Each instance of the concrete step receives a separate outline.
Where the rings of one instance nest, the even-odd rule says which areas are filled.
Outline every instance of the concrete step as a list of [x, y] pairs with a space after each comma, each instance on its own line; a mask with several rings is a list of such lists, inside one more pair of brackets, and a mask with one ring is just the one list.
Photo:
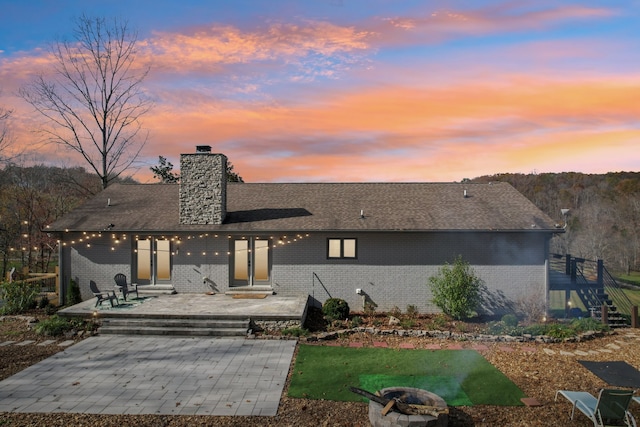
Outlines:
[[99, 328], [98, 333], [105, 335], [111, 335], [115, 334], [124, 335], [145, 335], [168, 336], [198, 336], [221, 337], [246, 337], [249, 329], [241, 328], [191, 328], [169, 327], [157, 327], [109, 326]]
[[138, 294], [141, 296], [145, 296], [166, 295], [175, 294], [177, 293], [173, 285], [169, 284], [158, 284], [154, 285], [137, 285]]
[[249, 319], [236, 320], [230, 319], [200, 319], [178, 318], [164, 318], [156, 317], [134, 318], [129, 317], [125, 318], [106, 318], [102, 320], [102, 324], [98, 331], [102, 334], [150, 335], [207, 336], [246, 336], [249, 329]]

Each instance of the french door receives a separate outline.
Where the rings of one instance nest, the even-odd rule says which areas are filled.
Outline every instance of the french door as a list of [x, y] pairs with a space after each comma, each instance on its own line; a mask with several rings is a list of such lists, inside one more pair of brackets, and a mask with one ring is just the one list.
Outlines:
[[265, 286], [270, 285], [270, 241], [267, 239], [249, 238], [247, 239], [237, 239], [232, 241], [231, 274], [231, 286]]
[[136, 274], [135, 280], [139, 285], [170, 283], [171, 279], [171, 244], [170, 240], [151, 237], [146, 239], [138, 239], [136, 242], [136, 264], [135, 268]]

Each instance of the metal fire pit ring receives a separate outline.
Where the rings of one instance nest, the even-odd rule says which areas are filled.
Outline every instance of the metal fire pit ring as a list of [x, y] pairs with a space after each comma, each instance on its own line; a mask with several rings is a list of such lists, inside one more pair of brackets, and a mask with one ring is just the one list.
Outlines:
[[[369, 400], [369, 417], [372, 427], [393, 427], [397, 426], [406, 427], [446, 427], [448, 424], [448, 416], [445, 412], [437, 416], [431, 415], [408, 415], [393, 411], [389, 412], [385, 415], [382, 415], [383, 405], [372, 400]], [[447, 406], [446, 402], [440, 396], [425, 390], [407, 387], [390, 387], [379, 391], [380, 396], [390, 399], [401, 396], [405, 396], [404, 403], [437, 407], [445, 410]]]

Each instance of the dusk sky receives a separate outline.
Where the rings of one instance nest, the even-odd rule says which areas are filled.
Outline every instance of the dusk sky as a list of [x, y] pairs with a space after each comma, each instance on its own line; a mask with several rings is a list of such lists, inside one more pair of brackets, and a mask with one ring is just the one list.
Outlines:
[[246, 182], [456, 181], [495, 173], [593, 172], [640, 171], [640, 0], [524, 1], [268, 0], [199, 1], [147, 0], [0, 0], [0, 106], [14, 110], [10, 123], [16, 146], [29, 151], [28, 160], [60, 166], [83, 165], [82, 160], [54, 147], [39, 145], [34, 123], [39, 118], [17, 94], [19, 88], [47, 69], [47, 46], [57, 38], [70, 38], [77, 16], [122, 18], [138, 31], [138, 60], [151, 68], [143, 88], [155, 105], [142, 119], [150, 136], [132, 176], [142, 182], [154, 182], [149, 169], [163, 155], [178, 168], [180, 153], [194, 153], [196, 145], [211, 145], [214, 152], [225, 153]]

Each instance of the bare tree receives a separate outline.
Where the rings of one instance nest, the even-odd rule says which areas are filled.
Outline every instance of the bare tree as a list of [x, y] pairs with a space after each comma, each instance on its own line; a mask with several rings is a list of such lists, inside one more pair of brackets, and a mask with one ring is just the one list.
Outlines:
[[10, 144], [10, 138], [9, 138], [7, 121], [12, 113], [12, 110], [6, 109], [0, 106], [0, 160], [7, 160], [6, 153], [7, 149]]
[[41, 130], [49, 141], [79, 153], [101, 179], [103, 189], [133, 164], [147, 140], [147, 133], [142, 131], [140, 117], [149, 110], [151, 103], [142, 90], [142, 83], [149, 71], [149, 67], [139, 67], [136, 61], [137, 33], [130, 31], [126, 22], [83, 16], [77, 19], [73, 41], [59, 41], [53, 44], [50, 49], [54, 62], [52, 73], [46, 76], [42, 75], [20, 90], [20, 95], [38, 111], [46, 120]]

